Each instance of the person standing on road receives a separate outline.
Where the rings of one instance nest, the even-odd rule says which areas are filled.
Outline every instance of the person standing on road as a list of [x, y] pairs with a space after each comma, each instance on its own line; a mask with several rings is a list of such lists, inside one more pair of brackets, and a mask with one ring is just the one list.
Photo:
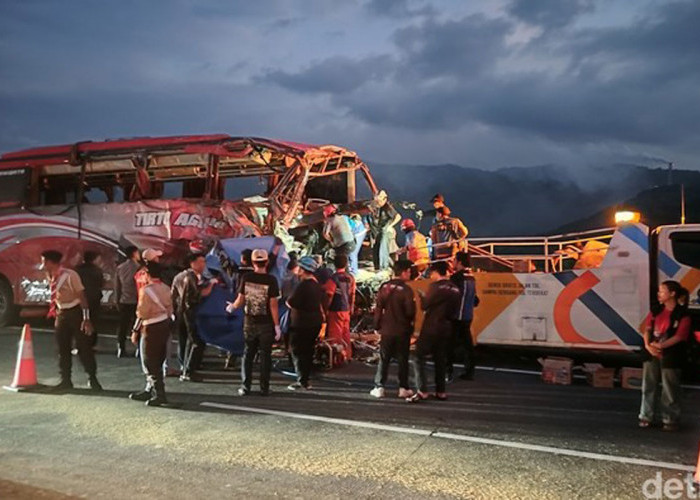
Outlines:
[[147, 282], [139, 294], [137, 309], [137, 320], [133, 330], [131, 340], [135, 345], [139, 342], [143, 372], [146, 376], [146, 388], [142, 391], [132, 393], [128, 396], [133, 400], [145, 401], [147, 406], [160, 406], [167, 403], [165, 392], [163, 366], [167, 355], [168, 345], [171, 336], [173, 307], [170, 288], [161, 281], [162, 271], [161, 264], [154, 262], [150, 262], [146, 264]]
[[414, 402], [428, 398], [425, 370], [426, 357], [431, 354], [434, 363], [436, 392], [435, 397], [439, 400], [447, 400], [447, 395], [445, 389], [445, 362], [446, 354], [452, 334], [452, 322], [458, 313], [460, 304], [460, 293], [458, 287], [448, 280], [448, 266], [446, 262], [442, 261], [433, 264], [430, 268], [430, 278], [433, 282], [422, 300], [422, 308], [425, 312], [424, 320], [419, 337], [416, 343], [415, 357], [413, 361], [417, 392], [408, 400]]
[[300, 282], [286, 303], [291, 309], [290, 322], [290, 344], [297, 378], [297, 382], [288, 386], [288, 390], [311, 389], [309, 379], [312, 366], [315, 346], [324, 321], [324, 312], [323, 308], [324, 292], [315, 275], [318, 268], [317, 262], [310, 255], [300, 258], [298, 270]]
[[126, 356], [125, 343], [128, 336], [136, 320], [136, 309], [138, 298], [135, 276], [141, 267], [138, 249], [134, 246], [130, 246], [125, 249], [125, 253], [127, 260], [118, 266], [116, 270], [116, 288], [115, 292], [119, 318], [117, 350], [117, 357], [122, 358]]
[[456, 285], [460, 292], [460, 306], [457, 316], [453, 322], [452, 344], [448, 350], [447, 369], [447, 379], [451, 380], [453, 376], [453, 363], [459, 352], [463, 353], [464, 373], [459, 377], [463, 380], [473, 380], [475, 368], [474, 344], [471, 332], [471, 325], [474, 313], [474, 308], [480, 303], [476, 291], [476, 282], [471, 270], [471, 260], [468, 252], [458, 252], [455, 257], [456, 272], [450, 277], [450, 281]]
[[95, 356], [90, 337], [93, 331], [88, 302], [83, 285], [77, 272], [61, 266], [62, 254], [54, 249], [42, 252], [41, 268], [48, 274], [50, 289], [50, 304], [48, 317], [54, 319], [55, 337], [58, 351], [60, 382], [53, 389], [58, 392], [71, 390], [73, 386], [71, 378], [72, 364], [71, 349], [74, 341], [78, 350], [78, 356], [88, 376], [88, 387], [94, 391], [102, 391], [102, 387], [96, 377], [97, 366]]
[[207, 264], [203, 254], [191, 254], [188, 258], [188, 268], [175, 276], [171, 289], [171, 298], [175, 314], [175, 321], [178, 337], [178, 357], [181, 367], [181, 381], [199, 381], [196, 371], [200, 369], [206, 344], [198, 334], [195, 319], [196, 309], [202, 299], [210, 294], [214, 285], [214, 281], [206, 282], [202, 276]]
[[374, 328], [380, 335], [380, 358], [375, 377], [375, 386], [369, 394], [377, 398], [385, 398], [385, 387], [388, 377], [388, 372], [392, 359], [398, 360], [399, 398], [408, 398], [414, 395], [408, 382], [410, 342], [413, 331], [416, 310], [415, 299], [413, 291], [407, 284], [411, 278], [411, 261], [401, 260], [394, 264], [394, 279], [383, 284], [378, 291], [374, 316]]
[[251, 255], [254, 271], [243, 275], [238, 290], [238, 295], [233, 303], [227, 303], [227, 312], [232, 313], [234, 309], [244, 307], [244, 330], [245, 346], [241, 370], [242, 384], [237, 393], [242, 397], [251, 393], [253, 364], [255, 358], [259, 353], [260, 361], [260, 385], [261, 395], [269, 395], [270, 378], [272, 365], [271, 354], [273, 342], [281, 340], [281, 331], [279, 317], [278, 299], [280, 295], [279, 286], [276, 278], [267, 272], [268, 254], [265, 249], [255, 249]]
[[334, 263], [336, 271], [329, 280], [325, 289], [327, 296], [328, 309], [327, 324], [327, 338], [336, 340], [344, 345], [343, 352], [345, 360], [350, 360], [352, 356], [352, 343], [350, 333], [351, 316], [354, 308], [356, 289], [356, 283], [354, 277], [347, 271], [348, 261], [348, 256], [340, 254], [335, 256]]
[[653, 424], [660, 413], [663, 423], [663, 430], [674, 431], [678, 429], [681, 412], [681, 369], [685, 353], [685, 345], [689, 335], [691, 324], [686, 308], [678, 303], [678, 298], [684, 295], [684, 288], [676, 281], [668, 280], [659, 285], [657, 296], [659, 307], [652, 310], [647, 317], [644, 338], [645, 348], [649, 356], [643, 365], [642, 399], [639, 417], [639, 427], [646, 428]]
[[102, 269], [96, 264], [99, 254], [93, 251], [85, 251], [83, 258], [83, 263], [75, 268], [84, 286], [90, 312], [90, 316], [94, 330], [92, 336], [92, 342], [93, 348], [96, 348], [98, 339], [97, 324], [99, 322], [101, 310], [102, 290], [104, 283], [104, 275]]

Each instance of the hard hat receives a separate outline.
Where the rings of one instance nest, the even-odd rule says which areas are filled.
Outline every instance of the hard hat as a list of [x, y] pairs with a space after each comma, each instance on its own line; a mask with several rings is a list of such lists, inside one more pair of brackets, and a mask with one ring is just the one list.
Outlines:
[[415, 224], [413, 220], [411, 219], [403, 219], [401, 223], [401, 228], [402, 230], [415, 229]]
[[332, 204], [328, 204], [330, 205], [326, 205], [323, 209], [323, 213], [324, 217], [328, 217], [333, 214], [337, 211], [336, 207]]

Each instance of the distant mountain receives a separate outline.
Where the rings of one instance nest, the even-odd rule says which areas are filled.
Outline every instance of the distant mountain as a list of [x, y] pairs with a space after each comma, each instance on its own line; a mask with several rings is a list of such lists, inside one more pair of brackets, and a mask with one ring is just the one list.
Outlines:
[[[452, 165], [435, 165], [431, 166], [370, 164], [373, 176], [378, 186], [387, 190], [391, 200], [413, 202], [425, 210], [431, 208], [429, 200], [436, 193], [442, 193], [453, 213], [464, 220], [473, 236], [504, 236], [551, 234], [562, 228], [573, 227], [586, 229], [609, 226], [612, 222], [608, 212], [614, 206], [636, 198], [637, 194], [668, 183], [667, 170], [622, 164], [582, 169], [551, 165], [524, 167], [510, 167], [489, 171]], [[700, 192], [700, 172], [675, 170], [673, 181], [686, 183], [686, 194]], [[641, 212], [651, 214], [655, 206], [668, 202], [669, 210], [654, 216], [656, 220], [668, 220], [672, 215], [670, 196], [672, 192], [660, 191], [662, 199], [656, 200], [652, 197]], [[699, 220], [697, 196], [688, 196], [688, 221]], [[429, 223], [425, 220], [421, 227], [426, 232]]]
[[[669, 186], [660, 186], [643, 191], [619, 204], [609, 206], [589, 216], [564, 225], [556, 229], [555, 233], [577, 232], [599, 227], [611, 226], [616, 211], [623, 209], [628, 209], [640, 212], [643, 222], [651, 227], [667, 224], [680, 224], [681, 210], [681, 188], [679, 184]], [[694, 184], [685, 184], [685, 196], [686, 222], [700, 222], [700, 179]]]

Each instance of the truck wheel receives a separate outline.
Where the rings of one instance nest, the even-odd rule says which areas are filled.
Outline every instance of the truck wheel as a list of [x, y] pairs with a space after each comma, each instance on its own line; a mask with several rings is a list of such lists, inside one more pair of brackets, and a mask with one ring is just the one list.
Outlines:
[[0, 327], [6, 326], [12, 324], [16, 318], [16, 308], [14, 304], [14, 298], [12, 289], [8, 282], [4, 279], [0, 278]]

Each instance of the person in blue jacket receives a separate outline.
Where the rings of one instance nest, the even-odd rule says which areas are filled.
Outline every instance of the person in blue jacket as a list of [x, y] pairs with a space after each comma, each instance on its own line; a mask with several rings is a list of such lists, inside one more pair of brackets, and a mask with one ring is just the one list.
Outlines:
[[452, 348], [448, 350], [447, 378], [451, 379], [453, 375], [453, 364], [457, 353], [464, 351], [464, 372], [459, 378], [472, 381], [475, 369], [474, 350], [474, 344], [471, 332], [471, 325], [474, 314], [474, 308], [478, 305], [479, 301], [476, 291], [476, 282], [472, 273], [470, 255], [466, 252], [458, 252], [455, 257], [456, 271], [449, 279], [460, 289], [460, 308], [457, 316], [453, 321]]

